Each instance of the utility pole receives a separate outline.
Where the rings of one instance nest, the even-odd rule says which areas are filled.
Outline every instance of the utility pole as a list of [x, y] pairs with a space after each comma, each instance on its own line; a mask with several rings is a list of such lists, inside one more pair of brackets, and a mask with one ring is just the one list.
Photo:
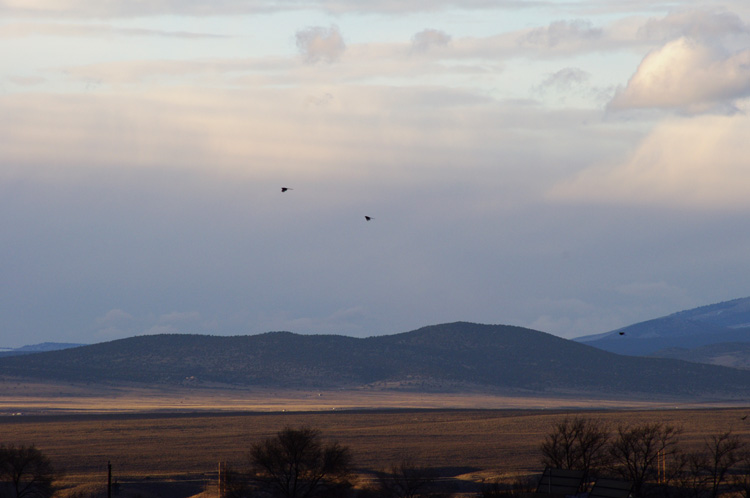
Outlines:
[[112, 497], [111, 493], [112, 485], [112, 468], [111, 463], [109, 460], [107, 464], [108, 468], [108, 477], [107, 494], [107, 498], [111, 498]]

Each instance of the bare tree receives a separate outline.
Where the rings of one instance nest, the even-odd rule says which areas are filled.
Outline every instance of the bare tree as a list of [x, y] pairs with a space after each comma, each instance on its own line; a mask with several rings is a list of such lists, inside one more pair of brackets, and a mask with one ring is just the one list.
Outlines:
[[706, 438], [703, 450], [689, 454], [689, 467], [690, 487], [694, 496], [710, 498], [716, 498], [721, 492], [722, 488], [728, 485], [727, 480], [730, 472], [742, 459], [743, 442], [735, 435], [728, 431], [724, 433]]
[[0, 479], [5, 482], [12, 498], [46, 498], [52, 496], [54, 490], [52, 484], [55, 477], [55, 471], [49, 459], [39, 450], [33, 446], [22, 446], [16, 447], [12, 445], [7, 447], [3, 445], [0, 449]]
[[610, 447], [610, 452], [614, 466], [613, 470], [632, 482], [635, 496], [644, 496], [646, 482], [653, 481], [658, 472], [658, 459], [670, 457], [677, 452], [677, 446], [680, 430], [672, 426], [656, 423], [647, 423], [640, 425], [625, 427], [618, 427], [616, 436]]
[[252, 484], [249, 480], [247, 474], [239, 471], [229, 464], [225, 464], [219, 476], [218, 489], [220, 498], [243, 498], [252, 496], [253, 490]]
[[592, 473], [606, 464], [609, 456], [608, 448], [609, 436], [609, 430], [598, 420], [581, 417], [570, 418], [566, 418], [554, 425], [552, 432], [547, 435], [541, 446], [543, 456], [542, 461], [548, 467], [555, 468], [584, 471], [584, 482], [588, 481]]
[[740, 461], [738, 463], [737, 473], [732, 476], [732, 485], [741, 498], [750, 498], [750, 452], [745, 450], [740, 457]]
[[380, 472], [377, 474], [378, 482], [378, 495], [387, 498], [416, 498], [422, 496], [426, 496], [430, 488], [435, 481], [434, 473], [425, 467], [418, 466], [407, 460], [405, 460], [400, 463], [392, 466], [390, 472]]
[[336, 490], [350, 487], [351, 465], [352, 460], [350, 450], [334, 442], [326, 445], [322, 444], [320, 431], [307, 427], [296, 429], [288, 427], [273, 437], [252, 445], [249, 456], [251, 466], [255, 472], [255, 480], [275, 496], [287, 498], [306, 498], [323, 495], [332, 496]]

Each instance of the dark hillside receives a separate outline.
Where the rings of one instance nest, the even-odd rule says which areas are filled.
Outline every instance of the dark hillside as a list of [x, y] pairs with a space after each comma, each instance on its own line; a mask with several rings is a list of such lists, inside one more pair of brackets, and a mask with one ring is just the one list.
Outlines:
[[680, 348], [674, 348], [658, 351], [651, 356], [655, 357], [679, 359], [692, 362], [718, 365], [744, 369], [750, 369], [750, 343], [745, 342], [727, 343], [712, 344], [692, 349]]
[[694, 364], [677, 360], [620, 356], [541, 332], [519, 327], [458, 322], [422, 328], [411, 332], [363, 339], [329, 335], [300, 335], [284, 332], [228, 337], [189, 335], [162, 335], [137, 337], [66, 350], [41, 353], [20, 357], [0, 358], [0, 375], [92, 382], [139, 382], [171, 385], [188, 383], [199, 385], [214, 383], [281, 388], [358, 388], [372, 386], [417, 390], [488, 390], [509, 389], [539, 392], [576, 392], [591, 395], [633, 394], [643, 396], [675, 395], [692, 397], [725, 394], [747, 397], [750, 393], [750, 372], [709, 365]]

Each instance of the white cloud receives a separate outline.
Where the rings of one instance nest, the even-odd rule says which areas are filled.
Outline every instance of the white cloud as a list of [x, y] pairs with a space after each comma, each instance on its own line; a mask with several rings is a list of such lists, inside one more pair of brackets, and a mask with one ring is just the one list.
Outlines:
[[664, 108], [695, 112], [728, 107], [736, 99], [750, 95], [750, 49], [728, 55], [717, 49], [688, 38], [683, 37], [667, 44], [663, 47], [648, 54], [644, 59], [624, 89], [617, 94], [609, 104], [610, 108], [616, 110], [639, 108]]
[[321, 61], [330, 63], [337, 61], [347, 48], [338, 27], [334, 25], [329, 28], [317, 27], [312, 27], [301, 30], [296, 33], [296, 43], [299, 50], [307, 62], [314, 63]]
[[750, 209], [750, 170], [747, 166], [747, 159], [750, 155], [750, 119], [742, 113], [730, 116], [703, 115], [695, 117], [668, 120], [658, 125], [642, 142], [626, 161], [614, 167], [597, 167], [583, 171], [577, 178], [558, 185], [550, 191], [550, 198], [565, 201], [667, 206], [704, 209]]

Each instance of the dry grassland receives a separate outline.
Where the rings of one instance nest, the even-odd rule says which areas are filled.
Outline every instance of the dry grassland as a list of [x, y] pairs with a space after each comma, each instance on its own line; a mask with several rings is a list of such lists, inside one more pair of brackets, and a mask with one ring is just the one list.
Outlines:
[[182, 483], [186, 490], [173, 496], [193, 496], [195, 488], [214, 481], [219, 460], [240, 468], [247, 466], [245, 456], [251, 443], [272, 435], [284, 427], [307, 425], [320, 429], [324, 436], [350, 447], [363, 474], [368, 470], [382, 469], [406, 459], [442, 470], [442, 475], [471, 482], [538, 473], [541, 469], [539, 445], [554, 423], [573, 412], [596, 418], [611, 426], [657, 421], [683, 427], [683, 448], [699, 446], [705, 436], [731, 430], [750, 442], [750, 419], [742, 420], [750, 408], [669, 406], [662, 403], [631, 403], [617, 401], [447, 395], [424, 395], [397, 393], [303, 393], [242, 392], [200, 393], [196, 391], [164, 392], [124, 389], [120, 392], [104, 391], [68, 395], [27, 391], [27, 396], [0, 395], [0, 409], [6, 413], [41, 413], [34, 415], [0, 417], [3, 444], [34, 444], [51, 458], [57, 467], [65, 470], [68, 484], [106, 482], [106, 461], [112, 462], [115, 477], [122, 482]]
[[629, 409], [638, 408], [649, 409], [672, 408], [750, 406], [750, 401], [716, 400], [688, 403], [672, 400], [605, 399], [600, 397], [587, 397], [584, 393], [550, 396], [542, 396], [511, 392], [499, 394], [473, 393], [420, 393], [392, 390], [307, 391], [255, 389], [207, 388], [174, 387], [169, 389], [121, 385], [110, 386], [63, 383], [38, 383], [0, 378], [0, 415], [24, 414], [111, 413], [226, 411], [313, 411], [392, 408], [414, 408], [437, 409], [449, 408], [518, 409], [592, 408]]

